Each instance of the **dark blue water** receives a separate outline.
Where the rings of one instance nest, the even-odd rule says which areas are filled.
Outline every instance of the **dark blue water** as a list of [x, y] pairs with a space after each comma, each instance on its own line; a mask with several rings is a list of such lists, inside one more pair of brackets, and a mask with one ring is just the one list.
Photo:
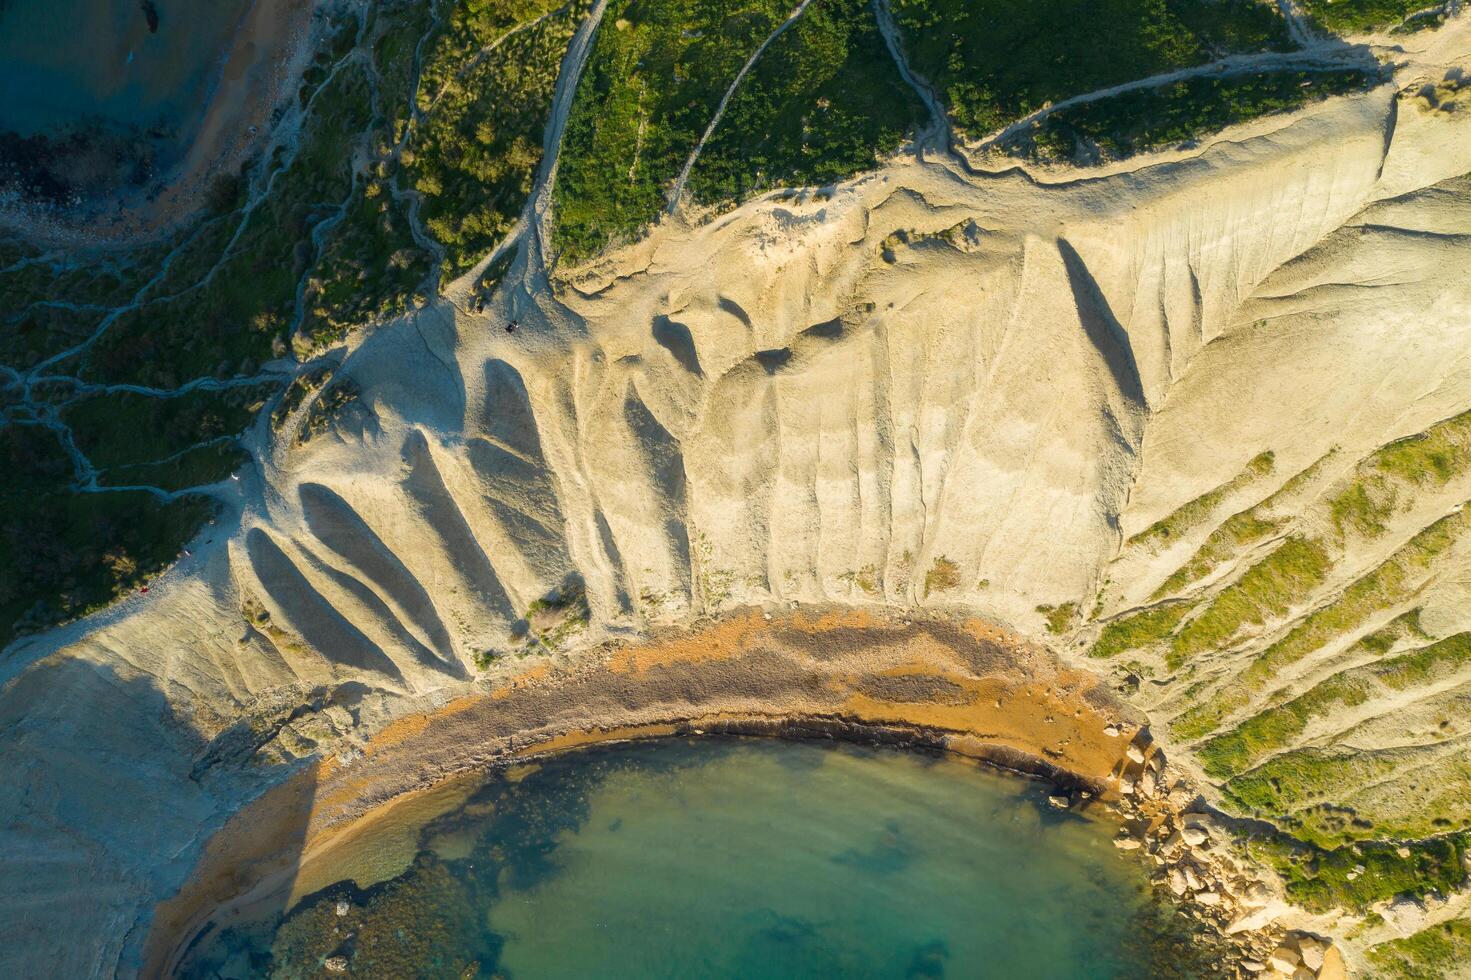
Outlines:
[[153, 0], [157, 28], [150, 31], [149, 18], [140, 0], [0, 0], [0, 129], [28, 136], [98, 122], [116, 129], [163, 128], [185, 137], [197, 124], [235, 27], [250, 4], [249, 0]]
[[195, 976], [319, 976], [331, 956], [353, 976], [560, 978], [1069, 978], [1211, 976], [1181, 918], [1151, 899], [1141, 862], [1112, 848], [1113, 826], [1048, 809], [1041, 786], [964, 763], [884, 750], [773, 741], [668, 740], [578, 753], [488, 781], [467, 803], [431, 821], [421, 834], [419, 855], [407, 873], [363, 891], [348, 882], [325, 889], [257, 932], [232, 931], [198, 954], [190, 969]]

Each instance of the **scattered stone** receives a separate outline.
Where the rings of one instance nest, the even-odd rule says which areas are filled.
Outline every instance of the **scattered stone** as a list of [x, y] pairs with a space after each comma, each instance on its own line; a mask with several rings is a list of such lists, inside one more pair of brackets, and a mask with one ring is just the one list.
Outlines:
[[336, 955], [326, 959], [323, 965], [328, 972], [335, 973], [345, 973], [348, 968], [348, 961], [346, 957], [341, 955]]
[[1197, 828], [1187, 827], [1179, 832], [1184, 841], [1191, 846], [1199, 846], [1205, 843], [1208, 837], [1204, 831]]
[[1304, 965], [1316, 973], [1323, 965], [1326, 951], [1326, 944], [1312, 936], [1300, 936], [1297, 942], [1298, 951]]
[[1169, 879], [1169, 887], [1172, 893], [1178, 897], [1184, 896], [1188, 890], [1188, 881], [1185, 874], [1178, 868], [1170, 870]]
[[337, 917], [345, 917], [348, 913], [350, 909], [350, 904], [346, 899], [341, 899], [336, 903], [335, 910]]
[[1248, 972], [1253, 973], [1264, 973], [1267, 968], [1265, 964], [1259, 961], [1252, 959], [1246, 959], [1241, 962], [1242, 968]]
[[1294, 949], [1286, 946], [1280, 946], [1268, 956], [1268, 965], [1279, 972], [1291, 976], [1300, 962], [1300, 957]]
[[1142, 764], [1145, 760], [1145, 756], [1143, 750], [1136, 744], [1132, 744], [1127, 747], [1126, 753], [1129, 759], [1133, 762]]
[[1120, 731], [1117, 726], [1111, 725], [1105, 727], [1103, 731], [1106, 736], [1111, 737], [1117, 737], [1120, 735]]
[[1141, 843], [1136, 839], [1129, 836], [1121, 836], [1115, 838], [1113, 842], [1116, 847], [1122, 850], [1129, 851], [1140, 849]]
[[1218, 906], [1222, 900], [1221, 894], [1213, 890], [1206, 890], [1196, 893], [1195, 900], [1201, 904], [1210, 907]]

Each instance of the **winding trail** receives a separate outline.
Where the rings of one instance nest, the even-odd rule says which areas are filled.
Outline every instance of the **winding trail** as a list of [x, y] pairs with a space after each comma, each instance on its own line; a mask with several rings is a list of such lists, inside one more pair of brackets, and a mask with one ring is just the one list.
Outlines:
[[797, 21], [814, 0], [803, 0], [789, 15], [751, 54], [725, 92], [701, 137], [689, 155], [668, 197], [666, 211], [672, 214], [678, 209], [689, 176], [705, 145], [715, 131], [738, 87], [769, 45]]
[[1381, 68], [1368, 48], [1333, 42], [1320, 42], [1312, 48], [1294, 52], [1270, 52], [1247, 55], [1234, 55], [1204, 64], [1127, 82], [1075, 96], [1036, 110], [972, 145], [972, 149], [985, 149], [1002, 143], [1039, 121], [1058, 111], [1135, 91], [1161, 87], [1180, 81], [1208, 75], [1227, 77], [1247, 74], [1295, 69], [1320, 72], [1347, 70], [1371, 71]]
[[547, 277], [546, 261], [547, 243], [550, 238], [550, 195], [560, 159], [560, 151], [574, 96], [591, 51], [593, 42], [606, 10], [607, 0], [598, 0], [574, 35], [563, 58], [552, 102], [552, 108], [543, 137], [543, 155], [539, 172], [526, 205], [525, 222], [528, 232], [528, 253], [521, 288], [529, 292], [528, 279], [533, 277], [544, 287]]
[[[946, 111], [938, 94], [927, 80], [920, 77], [909, 64], [903, 47], [902, 38], [894, 21], [889, 0], [870, 0], [877, 25], [901, 77], [920, 98], [924, 103], [930, 115], [931, 134], [926, 134], [929, 139], [937, 140], [947, 152], [952, 145], [953, 133]], [[922, 135], [921, 144], [927, 140]]]

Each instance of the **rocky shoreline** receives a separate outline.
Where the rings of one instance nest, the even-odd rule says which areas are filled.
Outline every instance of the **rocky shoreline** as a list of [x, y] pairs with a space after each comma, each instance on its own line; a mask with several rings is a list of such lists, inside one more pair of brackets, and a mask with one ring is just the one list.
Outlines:
[[1147, 727], [1134, 732], [1123, 760], [1109, 778], [1118, 795], [1113, 807], [1123, 823], [1114, 845], [1127, 852], [1138, 852], [1156, 867], [1150, 879], [1156, 889], [1180, 901], [1182, 910], [1219, 934], [1236, 955], [1227, 976], [1268, 980], [1346, 980], [1348, 975], [1343, 956], [1331, 938], [1275, 925], [1276, 914], [1289, 907], [1274, 884], [1233, 848], [1229, 819], [1213, 811], [1184, 775], [1170, 767], [1162, 749], [1153, 744]]
[[1171, 768], [1140, 718], [1089, 674], [1063, 667], [1044, 650], [978, 621], [884, 619], [862, 612], [784, 616], [773, 622], [755, 613], [637, 644], [615, 644], [500, 678], [491, 688], [389, 723], [370, 735], [348, 734], [335, 751], [240, 812], [210, 843], [191, 881], [155, 915], [147, 974], [166, 974], [185, 949], [239, 908], [283, 908], [329, 882], [320, 877], [349, 848], [467, 775], [597, 743], [679, 735], [737, 735], [836, 739], [958, 755], [1050, 782], [1054, 807], [1108, 807], [1121, 823], [1116, 845], [1154, 863], [1160, 898], [1182, 908], [1226, 945], [1230, 977], [1343, 978], [1342, 958], [1327, 939], [1284, 931], [1270, 923], [1288, 905], [1232, 848], [1223, 818], [1211, 813], [1185, 777]]

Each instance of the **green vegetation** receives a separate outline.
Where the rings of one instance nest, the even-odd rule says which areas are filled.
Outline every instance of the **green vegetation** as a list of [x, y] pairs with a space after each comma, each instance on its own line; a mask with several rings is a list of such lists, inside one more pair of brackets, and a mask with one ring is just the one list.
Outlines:
[[1148, 545], [1171, 542], [1204, 522], [1225, 499], [1271, 473], [1275, 457], [1271, 451], [1264, 451], [1249, 461], [1240, 473], [1221, 486], [1189, 501], [1170, 514], [1128, 539], [1128, 545]]
[[564, 137], [556, 189], [556, 244], [563, 258], [573, 262], [586, 259], [611, 242], [631, 238], [662, 211], [670, 184], [677, 178], [744, 62], [785, 18], [790, 8], [773, 0], [624, 0], [609, 5], [579, 83]]
[[1349, 585], [1334, 601], [1318, 609], [1260, 655], [1234, 682], [1176, 718], [1170, 726], [1176, 738], [1195, 739], [1215, 731], [1221, 720], [1248, 703], [1252, 695], [1266, 687], [1279, 671], [1327, 644], [1360, 628], [1373, 614], [1407, 601], [1422, 582], [1430, 562], [1462, 533], [1471, 517], [1463, 510], [1444, 517], [1419, 532], [1387, 560]]
[[738, 200], [781, 185], [824, 185], [873, 167], [880, 157], [892, 153], [925, 112], [917, 94], [902, 80], [878, 29], [872, 6], [864, 0], [814, 0], [800, 19], [772, 43], [743, 80], [691, 174], [689, 190], [701, 204]]
[[1176, 593], [1191, 583], [1206, 577], [1248, 547], [1281, 531], [1286, 523], [1274, 516], [1275, 508], [1287, 498], [1294, 496], [1318, 475], [1336, 450], [1325, 455], [1287, 481], [1284, 485], [1258, 505], [1230, 517], [1212, 532], [1187, 562], [1169, 576], [1152, 598], [1157, 599]]
[[1249, 568], [1241, 578], [1221, 592], [1175, 634], [1166, 661], [1175, 670], [1193, 655], [1225, 645], [1245, 627], [1262, 624], [1271, 618], [1283, 615], [1294, 605], [1301, 602], [1326, 579], [1331, 562], [1324, 548], [1314, 540], [1291, 536], [1265, 558]]
[[923, 595], [927, 598], [933, 593], [949, 591], [959, 586], [960, 582], [959, 565], [942, 555], [937, 557], [930, 568], [925, 574]]
[[[1282, 748], [1302, 732], [1312, 718], [1331, 717], [1343, 708], [1352, 708], [1389, 693], [1425, 685], [1455, 672], [1471, 661], [1471, 633], [1460, 633], [1406, 654], [1331, 676], [1300, 696], [1250, 718], [1227, 733], [1211, 739], [1200, 749], [1200, 757], [1208, 774], [1219, 779], [1241, 772], [1271, 752]], [[1368, 638], [1359, 646], [1369, 647]]]
[[1055, 635], [1063, 634], [1074, 624], [1078, 615], [1078, 608], [1075, 602], [1066, 602], [1059, 605], [1040, 605], [1035, 609], [1045, 617], [1048, 631]]
[[1261, 860], [1272, 865], [1284, 878], [1289, 898], [1313, 911], [1326, 911], [1342, 907], [1364, 912], [1370, 905], [1402, 895], [1420, 898], [1432, 891], [1446, 894], [1462, 885], [1467, 877], [1461, 862], [1467, 851], [1466, 838], [1458, 836], [1399, 844], [1370, 841], [1329, 850], [1281, 838], [1253, 841], [1248, 848]]
[[303, 425], [296, 438], [298, 444], [307, 442], [314, 436], [325, 432], [333, 423], [345, 407], [357, 399], [360, 393], [358, 385], [350, 378], [341, 378], [327, 388], [313, 401]]
[[1370, 974], [1371, 980], [1441, 980], [1471, 960], [1471, 920], [1457, 919], [1431, 926], [1406, 938], [1394, 940], [1371, 947], [1366, 954], [1374, 972]]
[[1368, 839], [1415, 839], [1471, 829], [1471, 764], [1453, 744], [1434, 743], [1379, 749], [1351, 749], [1299, 748], [1281, 754], [1228, 781], [1223, 788], [1228, 807], [1241, 813], [1270, 819], [1303, 840], [1323, 846]]
[[40, 426], [13, 424], [0, 427], [0, 464], [7, 476], [0, 484], [0, 645], [16, 636], [87, 614], [124, 592], [141, 586], [173, 560], [180, 543], [213, 513], [213, 504], [204, 497], [183, 497], [167, 502], [148, 492], [100, 492], [79, 494], [56, 491], [72, 479], [71, 464], [53, 432]]
[[119, 466], [100, 471], [98, 475], [98, 485], [106, 487], [154, 487], [170, 492], [205, 486], [225, 480], [250, 458], [233, 440], [210, 443], [192, 448], [156, 462]]
[[1357, 465], [1353, 479], [1329, 500], [1330, 513], [1336, 529], [1342, 534], [1353, 533], [1366, 538], [1378, 537], [1388, 529], [1387, 521], [1395, 512], [1401, 500], [1401, 492], [1407, 488], [1443, 487], [1471, 467], [1471, 411], [1445, 420], [1420, 433], [1389, 443]]
[[1004, 149], [1010, 154], [1040, 161], [1092, 164], [1193, 142], [1232, 125], [1271, 114], [1289, 111], [1314, 101], [1365, 89], [1374, 83], [1378, 74], [1352, 70], [1330, 71], [1279, 71], [1250, 74], [1197, 76], [1158, 87], [1136, 90], [1054, 111], [1006, 142]]
[[1412, 14], [1437, 5], [1423, 0], [1298, 0], [1300, 7], [1318, 24], [1328, 31], [1339, 34], [1367, 33], [1396, 25]]
[[893, 0], [892, 7], [912, 67], [942, 94], [953, 125], [968, 137], [980, 137], [1045, 106], [1080, 94], [1206, 62], [1230, 53], [1291, 49], [1285, 23], [1273, 5], [1248, 0]]
[[219, 390], [198, 389], [178, 396], [165, 398], [124, 392], [86, 396], [66, 406], [61, 419], [71, 430], [76, 445], [94, 465], [102, 468], [152, 462], [192, 445], [236, 434], [245, 428], [277, 387], [248, 385]]
[[562, 55], [589, 5], [581, 0], [560, 4], [556, 0], [472, 0], [455, 7], [447, 30], [437, 39], [426, 62], [417, 108], [421, 115], [403, 160], [414, 189], [421, 197], [424, 226], [444, 249], [444, 274], [450, 278], [470, 268], [508, 234], [524, 209], [542, 158], [543, 131], [548, 118]]
[[1106, 624], [1089, 652], [1089, 656], [1097, 658], [1109, 658], [1130, 650], [1146, 648], [1164, 640], [1176, 627], [1191, 607], [1180, 602], [1137, 612]]

